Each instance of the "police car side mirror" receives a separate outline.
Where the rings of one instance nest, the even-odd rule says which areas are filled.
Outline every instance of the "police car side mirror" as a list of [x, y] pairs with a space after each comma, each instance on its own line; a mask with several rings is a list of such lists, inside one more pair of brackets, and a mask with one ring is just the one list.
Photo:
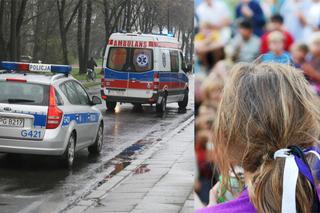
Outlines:
[[102, 103], [101, 99], [97, 96], [93, 96], [92, 99], [92, 101], [91, 101], [93, 105], [95, 105], [102, 104]]

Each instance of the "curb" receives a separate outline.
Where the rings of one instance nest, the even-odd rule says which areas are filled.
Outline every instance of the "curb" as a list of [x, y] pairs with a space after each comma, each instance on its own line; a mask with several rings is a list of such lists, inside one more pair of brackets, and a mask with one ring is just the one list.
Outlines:
[[194, 119], [194, 116], [191, 116], [188, 120], [184, 121], [181, 125], [177, 127], [166, 136], [160, 141], [156, 142], [151, 148], [141, 155], [140, 154], [139, 158], [131, 162], [131, 164], [126, 167], [120, 172], [98, 187], [93, 191], [86, 196], [81, 200], [63, 211], [69, 213], [77, 213], [82, 212], [86, 210], [97, 203], [107, 195], [109, 191], [122, 183], [126, 178], [130, 176], [134, 173], [134, 169], [138, 168], [141, 164], [153, 155], [159, 148], [160, 143], [164, 143], [169, 141], [172, 137], [179, 133], [186, 127], [192, 123]]

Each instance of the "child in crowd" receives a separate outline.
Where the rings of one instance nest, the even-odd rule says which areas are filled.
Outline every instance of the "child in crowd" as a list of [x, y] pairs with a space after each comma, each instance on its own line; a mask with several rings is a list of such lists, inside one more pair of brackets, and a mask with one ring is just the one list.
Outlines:
[[319, 95], [320, 93], [320, 32], [316, 32], [311, 35], [309, 46], [310, 52], [310, 53], [306, 58], [306, 62], [302, 67], [302, 68], [310, 83], [314, 88]]
[[263, 54], [267, 53], [269, 50], [269, 45], [268, 38], [270, 33], [276, 31], [278, 31], [282, 33], [284, 38], [284, 49], [285, 51], [289, 51], [290, 50], [290, 46], [293, 44], [294, 40], [292, 35], [287, 31], [283, 25], [284, 20], [282, 16], [278, 14], [274, 14], [270, 19], [270, 22], [268, 26], [268, 32], [265, 33], [261, 38], [261, 42], [260, 53]]
[[273, 62], [285, 64], [291, 64], [293, 63], [291, 59], [290, 54], [284, 50], [284, 37], [282, 33], [278, 31], [273, 31], [275, 32], [271, 32], [268, 37], [268, 42], [270, 51], [267, 53], [261, 56], [260, 60], [262, 61], [260, 62]]
[[196, 145], [195, 145], [197, 164], [198, 172], [198, 176], [195, 182], [195, 191], [203, 205], [207, 205], [209, 202], [209, 191], [212, 187], [218, 180], [219, 176], [217, 172], [214, 170], [213, 161], [214, 155], [212, 155], [212, 143], [210, 135], [211, 131], [212, 125], [216, 117], [217, 109], [220, 102], [225, 80], [227, 73], [221, 73], [220, 71], [214, 70], [206, 79], [203, 84], [201, 90], [203, 94], [203, 102], [200, 108], [196, 123]]
[[[194, 188], [201, 201], [206, 205], [209, 203], [209, 196], [208, 196], [210, 188], [212, 187], [211, 183], [212, 179], [212, 172], [213, 174], [212, 168], [209, 161], [208, 160], [208, 154], [207, 145], [209, 137], [209, 132], [206, 130], [201, 130], [197, 133], [196, 138], [195, 150], [197, 163], [198, 173], [198, 178], [196, 179]], [[204, 124], [199, 124], [200, 120], [198, 120], [198, 126]]]
[[254, 61], [259, 54], [260, 40], [260, 38], [253, 34], [253, 28], [252, 23], [248, 20], [241, 20], [238, 26], [238, 31], [239, 33], [234, 37], [230, 43], [230, 47], [231, 53], [235, 62], [250, 62]]
[[294, 43], [291, 47], [290, 49], [290, 53], [295, 67], [297, 68], [301, 68], [305, 63], [306, 57], [309, 51], [309, 49], [307, 45], [303, 43]]
[[[320, 203], [317, 194], [317, 183], [309, 168], [314, 168], [308, 163], [314, 157], [313, 153], [317, 152], [315, 148], [319, 143], [320, 123], [319, 99], [311, 91], [303, 76], [302, 72], [298, 72], [294, 67], [288, 65], [276, 63], [246, 64], [240, 63], [231, 70], [231, 77], [225, 86], [221, 102], [218, 111], [212, 138], [214, 158], [221, 174], [222, 178], [210, 192], [210, 202], [213, 206], [195, 211], [201, 213], [217, 212], [221, 213], [254, 212], [320, 212]], [[230, 171], [238, 166], [244, 168], [244, 183], [246, 187], [236, 199], [217, 205], [221, 189], [230, 189]]]

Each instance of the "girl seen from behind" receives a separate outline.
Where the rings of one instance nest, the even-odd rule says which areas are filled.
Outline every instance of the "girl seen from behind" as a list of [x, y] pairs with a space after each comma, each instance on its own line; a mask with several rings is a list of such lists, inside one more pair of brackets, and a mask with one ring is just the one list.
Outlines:
[[[226, 84], [218, 112], [213, 133], [214, 158], [222, 176], [222, 180], [211, 192], [211, 203], [215, 205], [196, 211], [199, 212], [312, 212], [320, 212], [317, 189], [317, 181], [312, 174], [315, 159], [313, 153], [317, 153], [318, 140], [320, 129], [320, 115], [318, 98], [311, 91], [303, 73], [287, 65], [273, 63], [245, 64], [240, 63], [232, 69], [230, 81]], [[244, 189], [238, 198], [218, 205], [217, 200], [222, 189], [230, 189], [230, 172], [237, 166], [244, 168]]]

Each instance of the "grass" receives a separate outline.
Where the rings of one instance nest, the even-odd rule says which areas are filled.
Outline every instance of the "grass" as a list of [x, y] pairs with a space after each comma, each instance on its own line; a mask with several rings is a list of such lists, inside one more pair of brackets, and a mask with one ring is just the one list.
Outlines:
[[85, 88], [88, 89], [92, 87], [97, 86], [101, 84], [99, 80], [99, 82], [89, 81], [90, 82], [86, 82], [82, 83]]

